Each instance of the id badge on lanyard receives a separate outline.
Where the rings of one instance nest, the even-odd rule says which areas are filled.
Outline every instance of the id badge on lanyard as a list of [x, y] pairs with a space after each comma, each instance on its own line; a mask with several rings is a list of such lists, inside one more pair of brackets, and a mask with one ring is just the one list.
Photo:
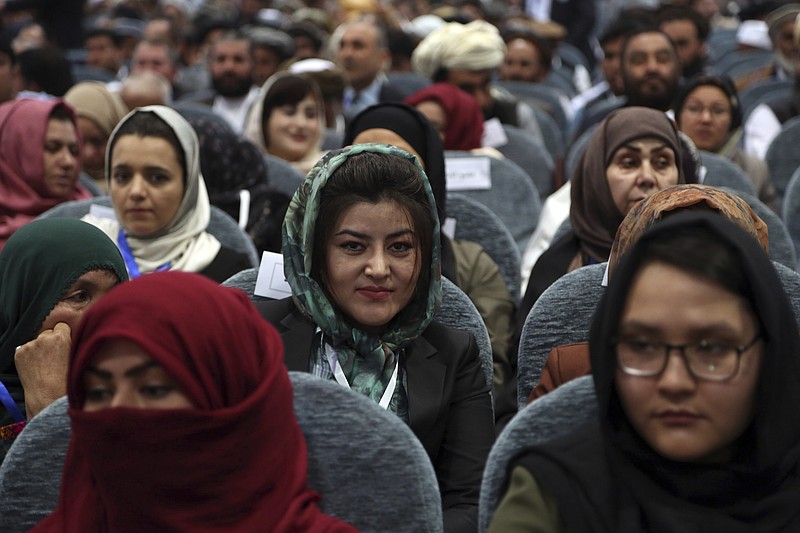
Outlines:
[[[350, 388], [350, 385], [338, 361], [338, 357], [334, 349], [329, 345], [325, 343], [326, 354], [335, 379], [341, 385]], [[384, 393], [379, 402], [380, 407], [388, 409], [396, 387], [399, 364], [399, 357], [396, 358], [394, 369]]]

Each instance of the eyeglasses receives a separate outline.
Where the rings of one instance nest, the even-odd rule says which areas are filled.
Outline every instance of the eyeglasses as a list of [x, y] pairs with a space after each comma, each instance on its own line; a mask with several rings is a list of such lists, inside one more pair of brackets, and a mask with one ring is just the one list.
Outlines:
[[636, 339], [614, 339], [612, 343], [615, 348], [618, 366], [625, 374], [641, 377], [652, 377], [660, 375], [666, 368], [671, 350], [676, 350], [680, 353], [691, 375], [698, 379], [721, 382], [731, 379], [738, 373], [741, 355], [754, 346], [761, 337], [758, 333], [750, 342], [738, 346], [704, 341], [692, 344], [676, 345], [655, 341]]
[[721, 118], [729, 114], [730, 114], [730, 109], [720, 106], [714, 106], [706, 107], [697, 103], [691, 103], [684, 106], [684, 111], [693, 115], [700, 116], [707, 110], [713, 118]]

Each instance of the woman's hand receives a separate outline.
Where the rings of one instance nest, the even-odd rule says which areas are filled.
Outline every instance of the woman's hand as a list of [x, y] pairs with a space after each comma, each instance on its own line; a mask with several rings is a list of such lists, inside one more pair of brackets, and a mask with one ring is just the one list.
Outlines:
[[29, 419], [60, 397], [66, 395], [66, 380], [71, 339], [71, 329], [69, 325], [63, 322], [59, 322], [51, 329], [42, 331], [37, 338], [17, 348], [15, 355], [15, 364], [24, 390], [27, 415]]

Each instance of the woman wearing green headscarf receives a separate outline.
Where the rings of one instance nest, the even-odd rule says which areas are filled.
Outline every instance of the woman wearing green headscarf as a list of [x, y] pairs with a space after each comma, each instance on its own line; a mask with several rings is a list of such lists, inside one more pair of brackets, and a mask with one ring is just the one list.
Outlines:
[[428, 180], [414, 156], [389, 145], [362, 144], [329, 153], [313, 168], [292, 199], [283, 226], [284, 273], [292, 289], [292, 298], [257, 304], [263, 316], [277, 327], [284, 341], [288, 370], [305, 371], [337, 382], [369, 397], [407, 422], [422, 443], [431, 458], [439, 480], [446, 532], [476, 531], [478, 495], [485, 460], [494, 438], [492, 405], [474, 338], [468, 333], [447, 328], [432, 319], [441, 299], [439, 225], [435, 203]]
[[4, 445], [0, 452], [0, 462], [5, 454], [5, 450], [24, 426], [25, 421], [66, 392], [66, 371], [72, 331], [83, 313], [98, 299], [114, 286], [128, 278], [124, 262], [115, 244], [100, 229], [79, 220], [65, 219], [45, 219], [31, 222], [15, 232], [0, 253], [0, 438]]

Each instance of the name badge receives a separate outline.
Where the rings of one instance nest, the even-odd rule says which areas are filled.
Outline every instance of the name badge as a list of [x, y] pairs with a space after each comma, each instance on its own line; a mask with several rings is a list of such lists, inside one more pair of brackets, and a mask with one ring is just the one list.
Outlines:
[[254, 291], [254, 295], [276, 299], [280, 299], [292, 296], [291, 288], [285, 278], [283, 266], [283, 256], [277, 253], [264, 251], [262, 255], [262, 259], [260, 264]]
[[450, 158], [446, 159], [446, 170], [447, 190], [452, 191], [475, 190], [487, 190], [492, 189], [490, 165], [490, 161], [489, 157], [483, 156], [476, 157]]
[[484, 124], [484, 128], [482, 138], [482, 146], [487, 147], [497, 148], [508, 144], [508, 138], [500, 120], [496, 118], [488, 119]]

